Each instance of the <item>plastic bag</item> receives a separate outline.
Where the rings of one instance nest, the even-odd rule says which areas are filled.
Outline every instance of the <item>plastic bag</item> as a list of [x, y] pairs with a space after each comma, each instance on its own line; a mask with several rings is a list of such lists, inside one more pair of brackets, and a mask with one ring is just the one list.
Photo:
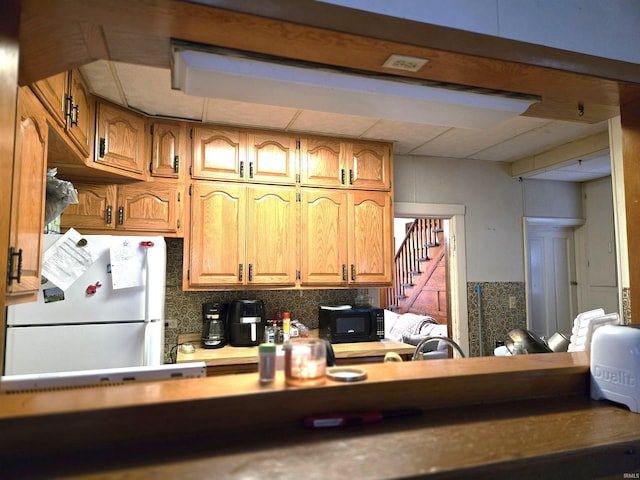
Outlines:
[[66, 209], [69, 204], [78, 204], [78, 194], [72, 183], [67, 181], [56, 179], [57, 169], [52, 168], [47, 170], [46, 189], [45, 220], [45, 225], [51, 222], [57, 217]]

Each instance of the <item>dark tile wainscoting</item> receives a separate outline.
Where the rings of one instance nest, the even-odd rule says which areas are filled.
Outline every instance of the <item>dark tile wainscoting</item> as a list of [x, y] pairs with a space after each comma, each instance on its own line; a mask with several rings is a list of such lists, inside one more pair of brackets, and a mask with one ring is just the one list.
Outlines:
[[[518, 328], [526, 328], [525, 282], [480, 282], [480, 283], [467, 283], [468, 320], [469, 332], [470, 356], [480, 356], [478, 296], [477, 287], [480, 286], [480, 296], [482, 332], [483, 356], [493, 355], [496, 341], [503, 341], [510, 330]], [[515, 297], [515, 308], [509, 308], [509, 297]]]

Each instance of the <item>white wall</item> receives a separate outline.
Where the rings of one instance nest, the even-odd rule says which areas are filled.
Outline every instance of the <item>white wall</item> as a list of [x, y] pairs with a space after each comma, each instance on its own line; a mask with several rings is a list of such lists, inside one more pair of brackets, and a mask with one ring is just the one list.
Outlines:
[[522, 218], [525, 214], [525, 191], [527, 215], [540, 217], [581, 218], [582, 214], [580, 184], [537, 180], [521, 182], [511, 177], [506, 163], [431, 157], [396, 156], [394, 160], [395, 192], [395, 202], [443, 204], [459, 204], [465, 206], [467, 282], [524, 282], [524, 263]]
[[326, 2], [392, 16], [526, 42], [582, 53], [636, 63], [640, 63], [640, 13], [640, 1], [634, 0], [456, 0], [323, 0]]

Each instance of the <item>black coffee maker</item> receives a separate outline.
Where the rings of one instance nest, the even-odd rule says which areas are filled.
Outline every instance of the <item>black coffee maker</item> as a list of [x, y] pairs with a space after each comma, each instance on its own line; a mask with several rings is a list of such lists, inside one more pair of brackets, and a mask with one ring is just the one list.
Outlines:
[[215, 303], [204, 303], [202, 306], [202, 316], [203, 320], [201, 344], [203, 348], [220, 348], [227, 344], [226, 335], [226, 312], [223, 304]]
[[233, 300], [228, 307], [227, 322], [229, 337], [229, 344], [233, 346], [252, 346], [259, 345], [263, 341], [265, 325], [265, 313], [264, 302], [261, 300]]

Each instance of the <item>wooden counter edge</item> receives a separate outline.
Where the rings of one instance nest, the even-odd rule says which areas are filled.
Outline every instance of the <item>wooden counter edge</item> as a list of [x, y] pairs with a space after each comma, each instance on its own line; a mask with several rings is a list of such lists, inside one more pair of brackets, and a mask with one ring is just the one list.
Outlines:
[[[0, 395], [0, 452], [4, 454], [54, 450], [60, 451], [114, 444], [131, 443], [198, 435], [214, 431], [222, 436], [298, 425], [304, 416], [335, 411], [376, 410], [412, 407], [426, 410], [543, 397], [574, 395], [588, 396], [589, 358], [586, 352], [509, 357], [485, 357], [366, 365], [367, 380], [353, 384], [328, 381], [324, 385], [302, 388], [286, 387], [281, 371], [273, 384], [261, 386], [256, 373], [132, 384], [117, 386]], [[265, 415], [266, 406], [278, 406]]]

